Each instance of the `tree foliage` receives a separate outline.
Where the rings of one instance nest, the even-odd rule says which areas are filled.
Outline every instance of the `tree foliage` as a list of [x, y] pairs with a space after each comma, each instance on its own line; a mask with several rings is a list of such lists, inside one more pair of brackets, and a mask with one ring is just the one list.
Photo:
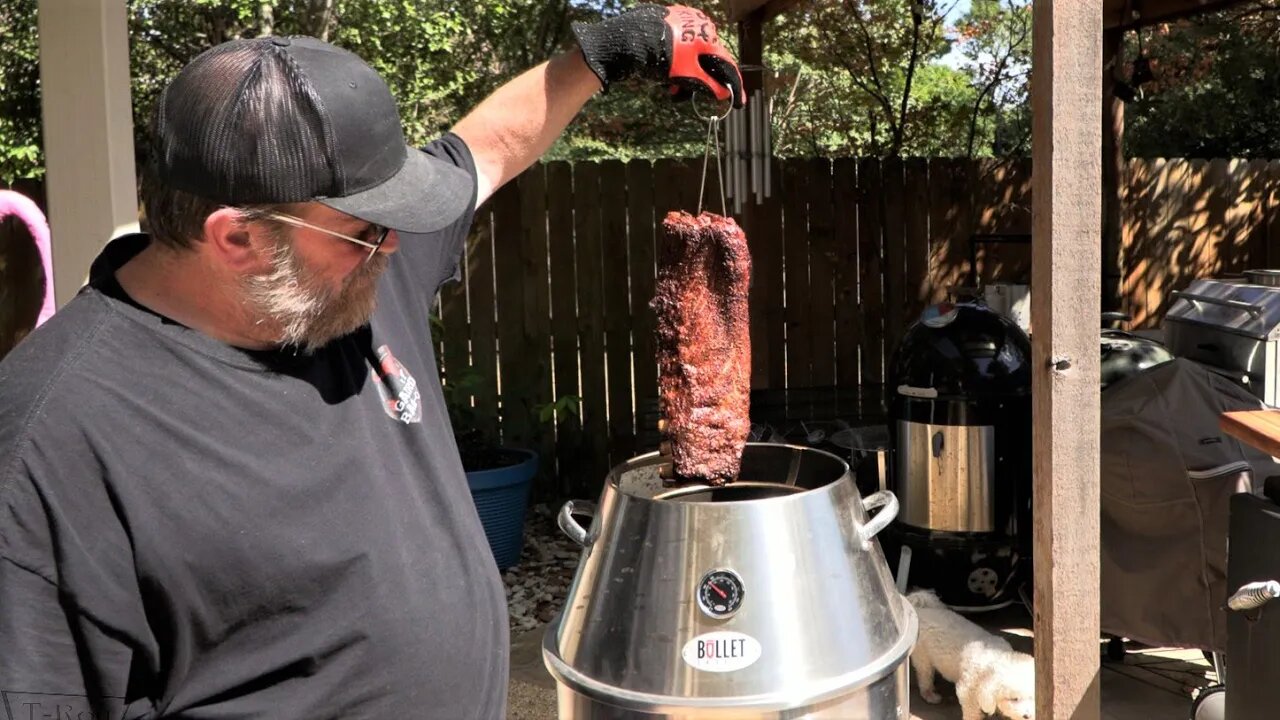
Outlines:
[[774, 68], [778, 147], [781, 152], [797, 151], [803, 154], [895, 154], [914, 152], [929, 144], [930, 136], [955, 119], [960, 96], [967, 94], [967, 83], [951, 69], [938, 63], [949, 50], [944, 17], [957, 0], [807, 0], [790, 13], [778, 19], [766, 44]]
[[1126, 151], [1130, 156], [1280, 158], [1280, 1], [1266, 0], [1128, 34], [1120, 78], [1130, 80], [1133, 60], [1144, 55], [1149, 58], [1155, 80], [1138, 88], [1140, 95], [1126, 106]]
[[38, 177], [43, 174], [43, 155], [41, 150], [40, 105], [38, 90], [38, 47], [36, 25], [36, 0], [4, 0], [0, 5], [0, 181], [7, 184], [20, 177]]
[[956, 26], [957, 43], [963, 60], [962, 68], [966, 71], [975, 90], [968, 116], [969, 123], [965, 144], [965, 156], [972, 156], [984, 149], [995, 155], [1021, 155], [1029, 151], [1030, 137], [1029, 88], [1031, 65], [1032, 6], [1028, 0], [973, 0], [970, 9]]
[[[765, 26], [764, 78], [771, 111], [775, 152], [781, 155], [883, 155], [968, 156], [1022, 154], [1029, 148], [1030, 0], [970, 0], [968, 10], [956, 19], [955, 0], [804, 0]], [[409, 141], [420, 144], [440, 134], [501, 83], [571, 44], [570, 23], [612, 15], [636, 4], [632, 0], [127, 0], [134, 113], [139, 153], [147, 151], [144, 135], [157, 94], [181, 66], [205, 49], [224, 40], [268, 34], [318, 36], [360, 54], [385, 77], [398, 100]], [[1257, 0], [1238, 8], [1144, 31], [1141, 48], [1132, 32], [1122, 75], [1140, 52], [1150, 57], [1157, 77], [1128, 108], [1128, 147], [1130, 155], [1280, 157], [1280, 0]], [[595, 98], [548, 154], [552, 158], [699, 156], [705, 128], [689, 105], [671, 103], [658, 83], [634, 82]], [[0, 0], [0, 183], [42, 173], [36, 0]], [[717, 16], [724, 10], [721, 0], [684, 0]], [[736, 46], [736, 32], [723, 26], [725, 42]]]

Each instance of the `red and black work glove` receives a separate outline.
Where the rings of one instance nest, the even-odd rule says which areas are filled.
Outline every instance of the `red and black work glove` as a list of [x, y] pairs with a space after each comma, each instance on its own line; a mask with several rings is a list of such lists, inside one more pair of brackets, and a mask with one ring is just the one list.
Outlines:
[[618, 16], [595, 23], [574, 22], [571, 26], [588, 66], [599, 78], [606, 92], [612, 82], [638, 76], [669, 82], [673, 96], [686, 98], [696, 89], [706, 89], [720, 101], [732, 99], [734, 108], [744, 107], [746, 99], [741, 75], [735, 60], [720, 43], [716, 26], [702, 11], [677, 5], [667, 7], [644, 4]]

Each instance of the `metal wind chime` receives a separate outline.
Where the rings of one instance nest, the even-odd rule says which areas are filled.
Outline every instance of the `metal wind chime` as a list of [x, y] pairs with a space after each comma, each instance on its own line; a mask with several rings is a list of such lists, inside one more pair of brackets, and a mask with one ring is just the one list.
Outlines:
[[752, 92], [745, 109], [729, 113], [725, 121], [725, 139], [724, 168], [725, 195], [731, 200], [735, 214], [741, 214], [744, 202], [754, 194], [755, 204], [761, 204], [765, 198], [771, 197], [771, 122], [770, 101], [762, 89], [757, 89]]

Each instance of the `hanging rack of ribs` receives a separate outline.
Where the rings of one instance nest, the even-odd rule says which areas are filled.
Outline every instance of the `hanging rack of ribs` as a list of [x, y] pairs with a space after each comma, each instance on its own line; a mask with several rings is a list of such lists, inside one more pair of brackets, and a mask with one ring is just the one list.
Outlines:
[[665, 217], [652, 307], [656, 317], [660, 421], [665, 439], [661, 451], [672, 463], [664, 472], [664, 480], [722, 485], [736, 479], [750, 429], [749, 406], [751, 364], [748, 305], [751, 260], [744, 232], [733, 219], [705, 212], [696, 216], [675, 210]]

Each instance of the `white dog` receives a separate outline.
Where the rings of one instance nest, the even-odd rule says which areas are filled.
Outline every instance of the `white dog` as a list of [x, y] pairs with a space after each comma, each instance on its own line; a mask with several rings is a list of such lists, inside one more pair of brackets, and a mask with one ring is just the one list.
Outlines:
[[938, 704], [943, 699], [934, 686], [935, 672], [954, 683], [964, 720], [982, 720], [986, 716], [998, 713], [1012, 720], [1034, 720], [1035, 710], [1034, 692], [1035, 686], [1034, 661], [1031, 655], [1014, 651], [1006, 640], [990, 633], [945, 606], [932, 591], [919, 590], [908, 595], [908, 599], [915, 608], [919, 619], [919, 637], [911, 656], [911, 663], [916, 672], [920, 694], [927, 703]]

